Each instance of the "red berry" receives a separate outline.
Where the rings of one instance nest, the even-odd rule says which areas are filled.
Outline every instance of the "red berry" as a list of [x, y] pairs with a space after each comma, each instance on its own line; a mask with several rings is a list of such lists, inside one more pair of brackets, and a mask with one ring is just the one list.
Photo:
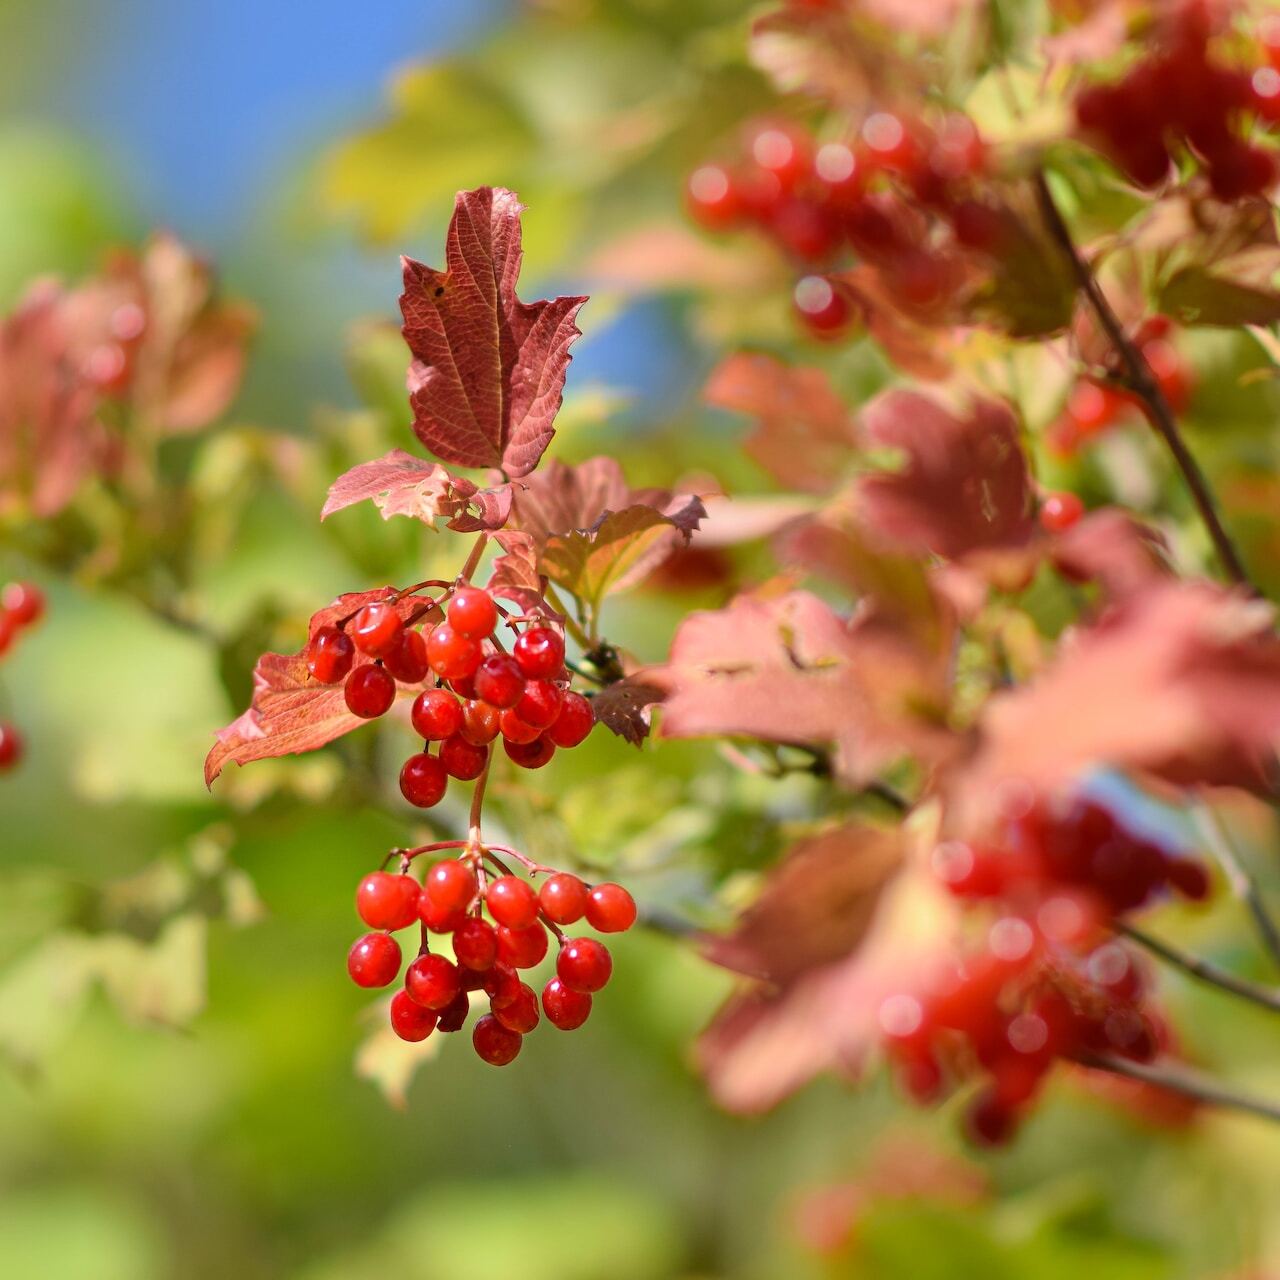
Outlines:
[[414, 630], [401, 630], [399, 643], [384, 659], [386, 668], [397, 681], [406, 684], [420, 684], [427, 678], [430, 669], [427, 657], [426, 642], [421, 632]]
[[569, 873], [558, 873], [553, 875], [542, 885], [539, 895], [540, 906], [547, 918], [560, 925], [572, 924], [582, 918], [586, 911], [588, 900], [588, 888], [580, 878]]
[[620, 885], [613, 883], [603, 883], [591, 889], [585, 912], [587, 921], [594, 930], [606, 933], [624, 932], [632, 927], [637, 917], [636, 905], [630, 893]]
[[826, 262], [838, 249], [841, 238], [840, 223], [834, 211], [803, 199], [793, 198], [782, 201], [769, 218], [769, 230], [784, 249], [804, 263], [819, 264]]
[[536, 1027], [540, 1019], [537, 996], [531, 988], [523, 983], [519, 983], [518, 989], [513, 999], [494, 1009], [494, 1015], [501, 1024], [509, 1030], [522, 1035], [532, 1032]]
[[722, 165], [710, 164], [697, 168], [689, 177], [686, 189], [687, 207], [694, 220], [707, 230], [717, 232], [732, 228], [742, 222], [743, 206], [734, 178]]
[[496, 962], [493, 966], [482, 975], [482, 987], [489, 996], [492, 1010], [496, 1012], [511, 1005], [518, 997], [522, 984], [514, 968], [502, 962]]
[[483, 771], [488, 757], [488, 748], [471, 744], [459, 735], [448, 739], [441, 745], [439, 759], [449, 775], [461, 781], [468, 781], [479, 777]]
[[426, 741], [440, 741], [448, 738], [459, 732], [463, 724], [463, 706], [452, 692], [442, 689], [429, 689], [417, 696], [410, 712], [414, 731]]
[[23, 739], [12, 725], [0, 721], [0, 770], [8, 770], [16, 766], [22, 758], [24, 747]]
[[796, 284], [793, 296], [793, 303], [797, 316], [808, 329], [819, 336], [830, 335], [844, 328], [850, 317], [850, 306], [845, 294], [834, 287], [828, 279], [819, 275], [811, 275], [803, 278]]
[[904, 173], [913, 168], [920, 158], [920, 149], [916, 140], [901, 118], [891, 113], [877, 112], [868, 117], [862, 128], [862, 141], [871, 160], [879, 167]]
[[469, 907], [476, 895], [478, 888], [476, 874], [470, 862], [462, 859], [447, 859], [433, 865], [425, 877], [424, 889], [433, 902], [445, 911], [463, 911]]
[[555, 747], [544, 735], [529, 743], [519, 743], [504, 738], [504, 749], [509, 758], [520, 767], [528, 769], [537, 769], [545, 766], [554, 757]]
[[400, 789], [405, 799], [411, 804], [420, 808], [429, 808], [439, 803], [445, 794], [449, 775], [441, 760], [424, 752], [411, 756], [403, 765], [400, 775]]
[[578, 746], [589, 734], [594, 726], [595, 718], [591, 702], [585, 696], [573, 691], [568, 691], [564, 695], [559, 714], [545, 736], [556, 746], [567, 749]]
[[366, 719], [373, 719], [381, 716], [389, 710], [395, 700], [396, 692], [395, 681], [383, 667], [372, 662], [356, 668], [347, 678], [344, 688], [344, 694], [347, 707], [353, 714]]
[[428, 1009], [441, 1012], [452, 1003], [463, 988], [458, 968], [444, 956], [428, 953], [417, 956], [406, 972], [406, 991], [415, 1002]]
[[319, 629], [308, 644], [306, 658], [309, 674], [318, 682], [324, 684], [335, 684], [344, 679], [350, 671], [354, 659], [355, 647], [350, 637], [334, 626], [326, 626]]
[[538, 916], [538, 898], [531, 886], [525, 881], [507, 874], [492, 882], [487, 889], [486, 902], [492, 918], [499, 924], [515, 929], [525, 929], [536, 923]]
[[476, 971], [484, 971], [490, 969], [498, 955], [498, 940], [494, 929], [488, 922], [476, 917], [470, 917], [454, 930], [453, 941], [455, 955], [460, 965]]
[[530, 628], [519, 635], [513, 645], [513, 656], [527, 679], [553, 678], [559, 674], [563, 668], [565, 652], [563, 639], [559, 632], [545, 625], [539, 625]]
[[470, 700], [475, 698], [474, 679], [470, 675], [466, 677], [456, 677], [449, 680], [449, 687], [463, 700]]
[[749, 139], [748, 148], [752, 159], [761, 171], [776, 178], [783, 191], [790, 190], [811, 171], [810, 143], [802, 131], [788, 127], [769, 125], [757, 130]]
[[505, 654], [495, 653], [485, 658], [475, 673], [475, 685], [477, 696], [494, 707], [503, 708], [514, 707], [523, 694], [525, 681], [520, 667], [513, 658]]
[[1280, 16], [1271, 16], [1266, 18], [1260, 23], [1258, 33], [1264, 56], [1274, 68], [1280, 69]]
[[0, 655], [4, 654], [9, 649], [16, 630], [16, 625], [7, 613], [0, 609]]
[[1142, 353], [1157, 380], [1160, 389], [1171, 408], [1177, 411], [1185, 408], [1190, 395], [1192, 378], [1187, 365], [1171, 343], [1163, 340], [1151, 340], [1143, 344]]
[[541, 731], [522, 720], [513, 707], [502, 712], [499, 719], [499, 727], [507, 743], [526, 745], [532, 743], [539, 738]]
[[1167, 864], [1167, 873], [1170, 884], [1183, 896], [1193, 901], [1203, 901], [1209, 896], [1210, 883], [1207, 871], [1201, 863], [1190, 859], [1178, 858], [1170, 858]]
[[417, 919], [417, 903], [421, 890], [413, 877], [377, 871], [367, 875], [361, 880], [356, 893], [356, 909], [361, 919], [373, 929], [395, 931], [405, 928]]
[[561, 712], [565, 693], [560, 686], [548, 680], [538, 679], [525, 683], [519, 700], [512, 709], [521, 721], [537, 730], [545, 730], [555, 723]]
[[965, 1118], [965, 1127], [972, 1141], [982, 1146], [996, 1146], [1004, 1144], [1012, 1137], [1016, 1124], [1016, 1115], [993, 1088], [977, 1096], [969, 1108]]
[[1066, 413], [1084, 437], [1094, 435], [1112, 423], [1127, 407], [1124, 398], [1111, 389], [1083, 379], [1074, 385], [1067, 399]]
[[442, 907], [425, 892], [420, 893], [417, 902], [417, 912], [419, 920], [432, 932], [438, 934], [448, 934], [454, 932], [459, 925], [465, 921], [467, 915], [465, 911]]
[[461, 586], [456, 589], [448, 607], [448, 620], [457, 633], [465, 637], [478, 640], [488, 637], [493, 631], [498, 619], [497, 605], [488, 591], [472, 586]]
[[902, 254], [893, 267], [890, 277], [894, 288], [902, 300], [916, 307], [927, 308], [935, 306], [943, 297], [947, 276], [945, 269], [939, 260], [929, 252], [912, 250]]
[[435, 1028], [438, 1020], [438, 1015], [413, 1000], [407, 991], [401, 990], [393, 996], [390, 1006], [390, 1020], [392, 1028], [396, 1035], [403, 1040], [411, 1042], [418, 1042], [427, 1038]]
[[500, 713], [498, 709], [487, 702], [473, 699], [463, 704], [463, 723], [460, 733], [465, 740], [474, 746], [486, 746], [496, 738], [500, 731]]
[[478, 1056], [489, 1065], [502, 1066], [509, 1064], [520, 1052], [523, 1036], [503, 1026], [494, 1015], [488, 1014], [479, 1019], [473, 1030], [473, 1045]]
[[429, 662], [432, 668], [440, 677], [452, 682], [474, 676], [483, 656], [480, 642], [463, 635], [450, 624], [446, 622], [435, 626], [427, 641]]
[[833, 142], [825, 144], [818, 149], [814, 162], [814, 170], [819, 183], [819, 197], [836, 206], [849, 206], [860, 198], [864, 187], [864, 174], [856, 153], [844, 143]]
[[1039, 522], [1048, 533], [1061, 533], [1077, 524], [1084, 512], [1083, 501], [1074, 493], [1068, 491], [1051, 493], [1045, 496], [1039, 511]]
[[603, 988], [610, 978], [612, 971], [612, 961], [609, 951], [602, 943], [590, 938], [568, 939], [561, 948], [557, 961], [557, 974], [566, 985], [577, 991], [593, 993]]
[[41, 618], [45, 610], [45, 596], [41, 589], [32, 582], [11, 582], [6, 585], [0, 595], [0, 606], [18, 628], [24, 628], [33, 624]]
[[403, 627], [395, 606], [386, 602], [373, 602], [364, 606], [356, 613], [349, 626], [349, 633], [357, 648], [370, 657], [384, 659], [400, 645]]
[[517, 969], [535, 968], [546, 956], [548, 948], [547, 932], [540, 922], [526, 928], [516, 930], [504, 925], [498, 927], [498, 961]]
[[542, 995], [542, 1006], [548, 1020], [553, 1026], [565, 1031], [577, 1029], [587, 1020], [592, 1008], [592, 996], [586, 993], [577, 991], [567, 986], [559, 977], [554, 977], [545, 985]]
[[396, 940], [386, 933], [369, 933], [358, 939], [349, 951], [347, 962], [348, 972], [357, 985], [367, 988], [385, 987], [393, 981], [399, 972], [401, 960], [401, 950]]
[[441, 1012], [437, 1026], [437, 1030], [444, 1033], [451, 1033], [460, 1030], [465, 1023], [470, 1010], [470, 1002], [466, 991], [460, 991], [453, 1001]]

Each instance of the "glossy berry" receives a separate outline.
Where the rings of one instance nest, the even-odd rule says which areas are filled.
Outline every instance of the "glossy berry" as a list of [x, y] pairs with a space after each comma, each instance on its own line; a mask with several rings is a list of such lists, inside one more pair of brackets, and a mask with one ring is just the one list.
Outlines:
[[435, 1028], [438, 1020], [437, 1014], [413, 1000], [407, 991], [401, 990], [393, 996], [390, 1006], [390, 1021], [393, 1031], [400, 1039], [410, 1042], [418, 1042], [427, 1038]]
[[507, 743], [526, 745], [533, 743], [540, 735], [540, 730], [522, 720], [513, 707], [502, 712], [499, 719], [499, 726], [502, 734]]
[[504, 738], [504, 750], [508, 757], [520, 767], [528, 769], [537, 769], [545, 766], [554, 757], [555, 747], [544, 735], [529, 743], [518, 743]]
[[421, 632], [414, 630], [401, 630], [399, 642], [385, 658], [385, 667], [398, 682], [406, 684], [421, 684], [428, 676], [430, 669], [427, 656], [426, 642]]
[[742, 201], [734, 178], [722, 165], [708, 164], [698, 168], [690, 175], [686, 190], [687, 207], [694, 220], [705, 229], [714, 232], [730, 229], [741, 222], [744, 212]]
[[437, 1030], [444, 1033], [452, 1033], [461, 1029], [465, 1022], [470, 1010], [470, 1002], [466, 991], [460, 991], [453, 1001], [444, 1009], [440, 1013]]
[[1077, 524], [1084, 513], [1083, 501], [1074, 493], [1067, 491], [1047, 494], [1039, 507], [1039, 522], [1047, 533], [1061, 533]]
[[396, 931], [407, 927], [417, 919], [417, 905], [420, 889], [413, 877], [377, 871], [363, 877], [356, 891], [356, 909], [361, 919], [372, 929]]
[[488, 748], [470, 743], [460, 736], [455, 736], [442, 743], [439, 755], [440, 761], [449, 775], [461, 781], [468, 781], [478, 778], [483, 771], [488, 757]]
[[605, 883], [593, 887], [590, 893], [585, 912], [587, 922], [595, 930], [605, 933], [623, 932], [631, 928], [637, 917], [636, 905], [630, 893], [623, 887], [614, 883]]
[[477, 697], [494, 707], [501, 708], [514, 707], [524, 693], [525, 679], [517, 660], [505, 654], [497, 653], [484, 658], [476, 671], [474, 679]]
[[461, 634], [450, 623], [446, 622], [436, 626], [432, 631], [427, 642], [430, 667], [442, 678], [451, 681], [473, 677], [482, 660], [482, 650], [479, 642]]
[[501, 1066], [509, 1064], [519, 1054], [522, 1044], [522, 1036], [504, 1027], [495, 1015], [489, 1014], [480, 1018], [473, 1029], [472, 1040], [476, 1052], [481, 1059], [490, 1065]]
[[1012, 1137], [1016, 1124], [1016, 1115], [993, 1088], [984, 1092], [975, 1098], [965, 1116], [965, 1126], [970, 1139], [980, 1146], [1002, 1146]]
[[540, 1020], [540, 1016], [537, 997], [534, 991], [524, 983], [520, 983], [514, 997], [494, 1010], [494, 1015], [505, 1028], [522, 1035], [532, 1032]]
[[370, 663], [355, 668], [346, 679], [344, 694], [347, 707], [353, 714], [366, 719], [374, 719], [386, 713], [394, 702], [396, 694], [396, 683], [384, 667]]
[[793, 294], [793, 303], [797, 316], [810, 331], [819, 336], [831, 335], [843, 329], [850, 319], [851, 310], [846, 295], [820, 274], [803, 277], [796, 285]]
[[0, 771], [12, 769], [19, 763], [23, 755], [24, 744], [19, 732], [10, 724], [0, 721]]
[[447, 911], [462, 911], [467, 909], [475, 897], [478, 889], [476, 874], [470, 863], [461, 859], [447, 859], [433, 865], [425, 877], [424, 890], [439, 907]]
[[411, 720], [416, 735], [428, 741], [442, 741], [459, 732], [463, 724], [463, 710], [461, 702], [452, 692], [442, 689], [429, 689], [418, 695], [411, 709]]
[[494, 921], [514, 929], [528, 928], [537, 921], [539, 900], [531, 886], [524, 880], [508, 875], [499, 878], [491, 883], [486, 891], [486, 904]]
[[547, 729], [558, 719], [562, 709], [564, 693], [560, 686], [548, 680], [540, 679], [525, 682], [519, 699], [513, 709], [517, 717], [524, 723], [539, 731]]
[[387, 986], [393, 981], [399, 972], [401, 961], [401, 950], [396, 940], [385, 933], [369, 933], [358, 939], [349, 951], [347, 962], [348, 971], [354, 983], [365, 988], [378, 988]]
[[549, 1022], [558, 1029], [566, 1031], [577, 1029], [584, 1024], [591, 1012], [593, 998], [588, 993], [577, 991], [567, 986], [559, 977], [554, 977], [545, 985], [542, 995], [542, 1008]]
[[498, 938], [492, 925], [477, 917], [470, 917], [455, 929], [453, 937], [454, 952], [460, 966], [477, 971], [484, 971], [491, 967], [498, 955]]
[[568, 749], [578, 746], [590, 734], [595, 722], [594, 710], [589, 700], [578, 692], [568, 691], [564, 695], [559, 713], [555, 721], [547, 731], [547, 737], [555, 746]]
[[405, 982], [407, 994], [418, 1004], [430, 1010], [442, 1011], [452, 1003], [463, 988], [458, 968], [444, 956], [428, 953], [417, 956], [406, 972]]
[[348, 632], [359, 650], [371, 657], [385, 659], [400, 643], [403, 627], [395, 606], [386, 602], [373, 602], [362, 607], [350, 622]]
[[512, 929], [507, 926], [499, 926], [497, 931], [498, 943], [498, 961], [517, 969], [535, 968], [546, 956], [549, 944], [547, 932], [540, 922], [524, 929]]
[[336, 684], [347, 676], [351, 669], [355, 653], [355, 647], [350, 637], [333, 625], [320, 628], [312, 638], [307, 648], [306, 660], [309, 674], [318, 682], [324, 684]]
[[453, 932], [468, 917], [465, 911], [443, 907], [434, 901], [424, 890], [419, 896], [417, 902], [417, 912], [419, 920], [432, 932], [438, 934], [448, 934]]
[[0, 606], [17, 628], [24, 628], [32, 625], [42, 617], [45, 610], [45, 595], [38, 586], [30, 582], [10, 582], [0, 592]]
[[760, 171], [775, 178], [783, 191], [789, 191], [812, 170], [807, 137], [799, 130], [780, 126], [770, 125], [757, 130], [747, 143], [752, 160]]
[[499, 961], [484, 973], [482, 984], [484, 990], [490, 998], [491, 1009], [495, 1012], [508, 1007], [518, 998], [523, 984], [514, 968]]
[[462, 710], [463, 719], [460, 734], [466, 741], [474, 746], [485, 746], [494, 741], [500, 732], [500, 714], [499, 709], [486, 702], [473, 698], [465, 703]]
[[562, 872], [551, 876], [541, 887], [539, 894], [539, 903], [547, 918], [560, 925], [573, 924], [583, 917], [587, 907], [589, 892], [584, 882], [577, 876]]
[[448, 621], [460, 635], [477, 640], [487, 638], [493, 631], [498, 619], [497, 605], [488, 591], [472, 586], [462, 586], [456, 589], [448, 607]]
[[612, 973], [612, 961], [609, 951], [602, 943], [590, 938], [568, 939], [560, 950], [556, 967], [559, 978], [569, 987], [576, 991], [594, 993], [606, 985]]
[[420, 808], [429, 808], [439, 803], [447, 790], [448, 774], [445, 766], [440, 759], [423, 752], [411, 756], [402, 767], [399, 780], [401, 793], [410, 804]]
[[512, 654], [524, 676], [529, 679], [553, 678], [563, 670], [565, 651], [563, 639], [559, 632], [545, 625], [537, 625], [523, 632], [515, 641]]
[[914, 167], [920, 159], [919, 147], [908, 125], [899, 117], [891, 113], [877, 112], [868, 117], [862, 128], [862, 141], [873, 164], [879, 167], [905, 173]]

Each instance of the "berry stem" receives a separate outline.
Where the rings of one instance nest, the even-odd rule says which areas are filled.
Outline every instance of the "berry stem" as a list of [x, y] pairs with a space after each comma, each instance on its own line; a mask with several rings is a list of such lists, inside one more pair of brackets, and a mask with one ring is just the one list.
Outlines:
[[1233, 893], [1245, 906], [1251, 915], [1261, 939], [1274, 962], [1280, 967], [1280, 930], [1267, 908], [1257, 883], [1234, 851], [1218, 818], [1208, 806], [1201, 803], [1195, 806], [1193, 811], [1196, 824], [1209, 849], [1225, 875]]
[[495, 851], [515, 860], [528, 872], [532, 875], [547, 874], [555, 874], [555, 868], [545, 866], [529, 858], [524, 854], [512, 847], [500, 844], [485, 845], [485, 852]]
[[488, 543], [489, 535], [487, 531], [481, 531], [456, 579], [456, 585], [468, 584], [479, 564]]
[[471, 801], [467, 847], [483, 850], [481, 826], [483, 802], [488, 779], [493, 760], [493, 751], [491, 746], [487, 751], [484, 767], [476, 781]]
[[562, 616], [566, 630], [583, 651], [590, 651], [596, 644], [566, 607], [553, 585], [548, 581], [544, 594], [545, 601]]
[[1234, 583], [1247, 587], [1254, 595], [1260, 594], [1248, 576], [1240, 556], [1219, 515], [1211, 487], [1180, 433], [1172, 410], [1143, 352], [1128, 338], [1123, 325], [1100, 286], [1090, 266], [1079, 251], [1042, 170], [1035, 177], [1036, 196], [1048, 229], [1070, 260], [1077, 283], [1124, 366], [1128, 387], [1142, 402], [1148, 420], [1167, 445], [1183, 477], [1226, 574]]
[[399, 854], [403, 862], [407, 860], [409, 862], [420, 855], [449, 850], [469, 848], [473, 846], [473, 842], [469, 840], [452, 840], [432, 843], [406, 850], [393, 850], [392, 854]]
[[1136, 943], [1167, 964], [1206, 984], [1275, 1012], [1280, 1012], [1280, 991], [1249, 982], [1201, 958], [1186, 952], [1129, 924], [1117, 921], [1116, 931]]
[[1211, 1105], [1243, 1112], [1280, 1123], [1280, 1104], [1246, 1094], [1182, 1068], [1158, 1067], [1108, 1055], [1085, 1055], [1074, 1059], [1082, 1066], [1126, 1077]]

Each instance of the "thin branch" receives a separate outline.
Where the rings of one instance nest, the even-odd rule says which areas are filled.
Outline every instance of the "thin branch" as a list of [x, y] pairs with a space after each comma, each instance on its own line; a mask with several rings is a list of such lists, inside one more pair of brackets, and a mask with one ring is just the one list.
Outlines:
[[1180, 433], [1174, 414], [1144, 354], [1130, 339], [1089, 265], [1079, 251], [1042, 170], [1035, 177], [1037, 199], [1048, 229], [1070, 260], [1078, 285], [1123, 364], [1130, 390], [1142, 401], [1148, 420], [1164, 441], [1181, 473], [1228, 578], [1257, 594], [1235, 546], [1221, 520], [1211, 488]]
[[1280, 1104], [1241, 1092], [1186, 1069], [1142, 1064], [1110, 1055], [1086, 1055], [1077, 1059], [1080, 1065], [1133, 1079], [1203, 1103], [1243, 1112], [1280, 1123]]
[[489, 539], [488, 531], [481, 531], [478, 536], [456, 580], [458, 584], [465, 584], [470, 582], [483, 554]]
[[1280, 930], [1268, 910], [1255, 880], [1234, 851], [1217, 817], [1207, 805], [1197, 804], [1194, 810], [1195, 821], [1212, 854], [1222, 869], [1234, 894], [1246, 907], [1250, 913], [1260, 936], [1274, 962], [1280, 966]]
[[469, 847], [482, 848], [481, 825], [483, 802], [488, 779], [493, 760], [493, 749], [491, 745], [487, 750], [484, 767], [477, 779], [471, 800], [469, 826]]
[[1228, 971], [1150, 935], [1132, 925], [1116, 923], [1116, 930], [1163, 961], [1206, 984], [1275, 1012], [1280, 1012], [1280, 990], [1261, 986], [1240, 978]]

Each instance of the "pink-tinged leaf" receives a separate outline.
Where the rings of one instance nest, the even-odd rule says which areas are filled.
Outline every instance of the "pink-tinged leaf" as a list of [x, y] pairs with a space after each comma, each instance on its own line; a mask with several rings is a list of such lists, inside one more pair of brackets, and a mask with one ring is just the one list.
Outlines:
[[545, 581], [539, 571], [537, 547], [531, 534], [506, 528], [495, 535], [495, 539], [504, 552], [494, 560], [487, 588], [494, 595], [513, 603], [526, 615], [542, 615], [557, 619], [562, 617], [547, 604], [543, 597]]
[[526, 305], [515, 294], [522, 259], [520, 215], [522, 208], [513, 192], [486, 187], [458, 194], [446, 241], [446, 271], [439, 271], [404, 258], [403, 333], [414, 357], [408, 377], [415, 432], [424, 445], [446, 462], [467, 466], [499, 468], [515, 478], [532, 472], [552, 437], [569, 361], [568, 347], [581, 334], [574, 321], [584, 297], [561, 297]]
[[608, 685], [590, 696], [596, 719], [614, 733], [633, 745], [640, 746], [651, 730], [651, 708], [662, 701], [664, 690], [648, 680], [645, 672], [641, 671]]
[[421, 459], [401, 450], [394, 450], [382, 458], [356, 466], [333, 482], [321, 514], [321, 519], [361, 501], [372, 500], [386, 519], [399, 514], [430, 523], [441, 517], [448, 518], [449, 527], [462, 532], [501, 528], [510, 513], [512, 497], [510, 484], [482, 490], [468, 479], [452, 475], [444, 466]]
[[[368, 721], [352, 715], [346, 706], [343, 685], [320, 685], [308, 674], [305, 648], [294, 655], [267, 653], [260, 658], [254, 669], [254, 687], [250, 708], [216, 735], [218, 740], [205, 761], [205, 781], [211, 786], [228, 762], [241, 763], [316, 750]], [[366, 603], [391, 599], [396, 592], [390, 587], [368, 592], [346, 594], [312, 616], [308, 629], [308, 641], [323, 626], [341, 624]], [[406, 620], [431, 602], [420, 596], [402, 596], [395, 605], [402, 620]], [[399, 688], [396, 695], [401, 698], [416, 696], [417, 689]], [[422, 616], [436, 622], [442, 616], [435, 610]]]
[[696, 545], [699, 549], [730, 547], [771, 537], [804, 520], [814, 512], [814, 499], [781, 495], [777, 497], [741, 497], [709, 496], [703, 499], [706, 514], [698, 527]]
[[877, 397], [864, 411], [861, 424], [870, 441], [903, 450], [907, 459], [902, 471], [878, 473], [861, 480], [858, 491], [865, 524], [888, 541], [918, 554], [936, 554], [951, 559], [1024, 551], [1034, 535], [1032, 487], [1013, 412], [1002, 402], [978, 397], [960, 414], [921, 393], [894, 390]]
[[532, 536], [540, 547], [552, 536], [590, 528], [607, 512], [620, 510], [635, 501], [618, 460], [608, 456], [598, 456], [574, 466], [553, 459], [543, 470], [516, 486], [512, 525]]
[[1120, 601], [1173, 576], [1168, 545], [1162, 534], [1119, 508], [1108, 507], [1093, 511], [1053, 541], [1050, 553], [1053, 564], [1060, 574], [1076, 582], [1096, 582], [1111, 602]]
[[703, 394], [710, 405], [753, 417], [756, 426], [742, 444], [747, 453], [783, 487], [813, 493], [827, 493], [836, 488], [856, 457], [857, 439], [853, 421], [823, 370], [788, 366], [770, 355], [736, 354], [722, 361], [710, 377]]

